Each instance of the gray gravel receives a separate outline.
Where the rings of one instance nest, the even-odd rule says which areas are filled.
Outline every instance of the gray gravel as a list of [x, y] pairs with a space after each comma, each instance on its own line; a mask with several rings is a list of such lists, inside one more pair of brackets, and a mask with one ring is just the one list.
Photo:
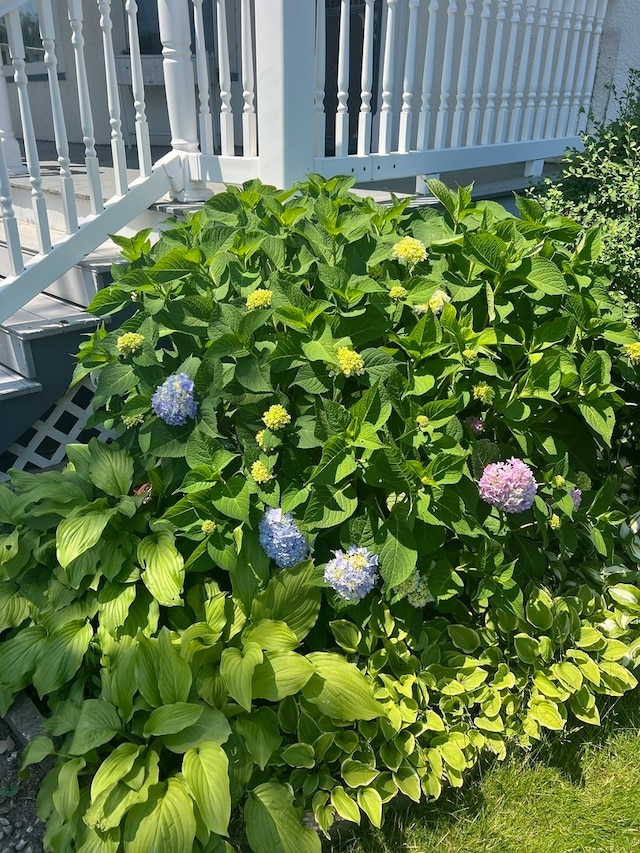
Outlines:
[[15, 744], [12, 734], [5, 721], [0, 718], [0, 853], [11, 853], [18, 850], [22, 853], [42, 853], [42, 839], [44, 827], [37, 818], [36, 803], [37, 794], [42, 774], [37, 766], [31, 769], [30, 777], [24, 781], [18, 779], [17, 775], [21, 761], [21, 747]]

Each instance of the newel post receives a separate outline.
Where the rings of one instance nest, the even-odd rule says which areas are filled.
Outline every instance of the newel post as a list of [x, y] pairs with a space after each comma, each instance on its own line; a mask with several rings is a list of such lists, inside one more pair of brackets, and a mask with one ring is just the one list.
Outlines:
[[182, 201], [196, 201], [208, 198], [211, 194], [202, 182], [191, 180], [189, 155], [199, 155], [198, 124], [195, 84], [191, 53], [191, 37], [189, 21], [189, 0], [158, 0], [159, 31], [162, 47], [165, 90], [170, 127], [172, 149], [182, 154], [184, 185], [180, 190], [177, 186], [173, 194], [176, 199]]
[[313, 171], [314, 141], [315, 3], [310, 0], [255, 0], [256, 75], [258, 125], [258, 150], [261, 180], [284, 189], [299, 180], [303, 180], [308, 172]]

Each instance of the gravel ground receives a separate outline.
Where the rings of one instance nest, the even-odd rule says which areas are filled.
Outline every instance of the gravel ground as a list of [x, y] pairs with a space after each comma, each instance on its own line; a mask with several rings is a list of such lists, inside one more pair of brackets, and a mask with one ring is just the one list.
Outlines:
[[24, 781], [18, 779], [17, 774], [21, 761], [21, 747], [15, 743], [10, 730], [4, 721], [0, 718], [0, 853], [12, 853], [17, 850], [23, 853], [42, 853], [42, 837], [44, 828], [37, 818], [36, 801], [41, 775], [37, 766], [31, 769], [29, 778]]

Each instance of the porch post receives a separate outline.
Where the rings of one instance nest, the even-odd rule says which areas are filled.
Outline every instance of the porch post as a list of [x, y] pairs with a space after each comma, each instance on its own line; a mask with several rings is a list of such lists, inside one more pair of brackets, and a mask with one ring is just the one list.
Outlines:
[[187, 202], [203, 200], [211, 195], [203, 182], [191, 180], [188, 155], [199, 153], [198, 124], [194, 75], [191, 54], [191, 38], [189, 22], [189, 0], [158, 0], [159, 31], [162, 44], [164, 81], [171, 134], [171, 149], [183, 153], [182, 162], [185, 186], [176, 189], [173, 194], [176, 200]]
[[258, 150], [261, 180], [283, 189], [298, 180], [303, 180], [308, 172], [313, 171], [314, 158], [315, 3], [310, 0], [255, 0], [256, 63], [257, 73]]
[[6, 81], [1, 60], [0, 63], [0, 139], [2, 142], [8, 173], [11, 176], [27, 174], [27, 169], [22, 160], [20, 148], [15, 136], [13, 129]]

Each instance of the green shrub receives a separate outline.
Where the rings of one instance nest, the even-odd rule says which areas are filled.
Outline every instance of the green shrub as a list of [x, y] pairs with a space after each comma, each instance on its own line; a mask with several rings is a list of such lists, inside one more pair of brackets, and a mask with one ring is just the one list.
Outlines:
[[619, 114], [615, 120], [596, 124], [591, 133], [583, 136], [584, 150], [569, 152], [563, 164], [561, 178], [557, 181], [549, 179], [532, 191], [546, 212], [570, 217], [587, 228], [597, 226], [602, 229], [603, 243], [602, 262], [609, 265], [614, 272], [613, 283], [626, 297], [625, 304], [630, 316], [637, 317], [637, 305], [640, 294], [640, 70], [635, 69], [630, 72], [629, 83], [621, 96], [615, 93]]
[[[91, 307], [105, 315], [133, 302], [134, 316], [115, 332], [98, 331], [82, 349], [76, 377], [94, 373], [97, 415], [120, 431], [113, 445], [71, 446], [66, 470], [39, 475], [12, 473], [13, 490], [1, 488], [0, 712], [23, 690], [34, 690], [49, 706], [48, 734], [27, 748], [23, 765], [56, 755], [38, 798], [48, 850], [90, 853], [223, 853], [244, 834], [254, 853], [319, 852], [319, 835], [300, 820], [307, 810], [325, 833], [337, 817], [380, 825], [384, 805], [396, 796], [437, 798], [444, 784], [458, 786], [486, 750], [503, 757], [510, 743], [527, 746], [545, 731], [598, 722], [600, 699], [633, 689], [638, 647], [640, 537], [624, 496], [634, 486], [613, 445], [616, 416], [636, 382], [640, 343], [597, 273], [598, 233], [544, 214], [534, 200], [520, 200], [522, 220], [492, 202], [473, 204], [468, 188], [454, 194], [432, 181], [445, 211], [406, 211], [404, 201], [385, 207], [349, 195], [350, 179], [313, 177], [294, 194], [252, 183], [216, 196], [185, 223], [173, 223], [153, 248], [144, 234], [120, 242], [129, 265]], [[491, 482], [489, 464], [518, 459]], [[288, 524], [264, 527], [280, 510], [294, 515]]]

